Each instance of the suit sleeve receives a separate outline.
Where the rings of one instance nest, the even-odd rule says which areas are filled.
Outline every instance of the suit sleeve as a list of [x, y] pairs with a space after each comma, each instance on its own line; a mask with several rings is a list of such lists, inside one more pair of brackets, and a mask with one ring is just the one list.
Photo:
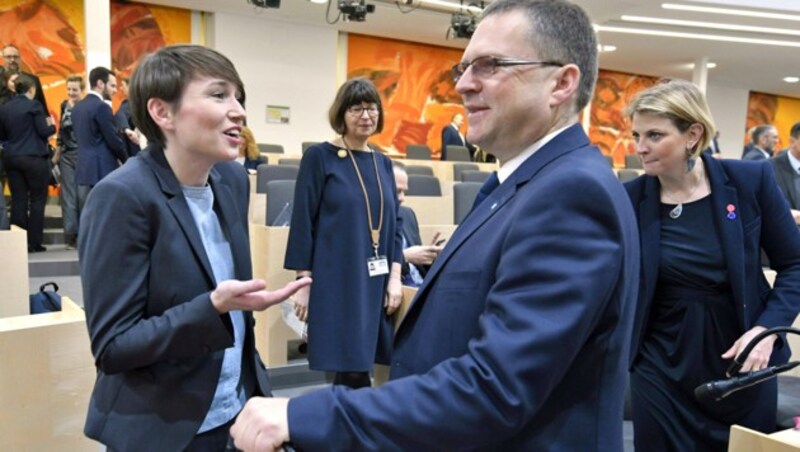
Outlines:
[[285, 259], [284, 268], [292, 270], [310, 270], [313, 263], [315, 227], [325, 185], [325, 171], [321, 153], [325, 151], [320, 147], [315, 146], [308, 149], [302, 158], [295, 187], [294, 203]]
[[102, 135], [105, 143], [117, 159], [124, 163], [128, 157], [124, 142], [117, 132], [116, 126], [111, 108], [104, 101], [99, 107], [95, 119], [97, 122], [98, 129]]
[[[228, 316], [220, 316], [211, 303], [209, 292], [199, 294], [192, 300], [175, 300], [173, 306], [157, 316], [148, 312], [149, 297], [148, 290], [152, 278], [169, 276], [150, 274], [150, 259], [151, 243], [158, 235], [158, 218], [142, 204], [134, 190], [115, 181], [108, 181], [95, 187], [87, 201], [80, 230], [81, 241], [79, 246], [82, 281], [87, 321], [96, 366], [107, 374], [124, 372], [172, 359], [183, 359], [203, 356], [214, 350], [224, 349], [234, 344]], [[176, 265], [180, 265], [181, 256], [176, 256]]]
[[778, 188], [771, 165], [764, 163], [762, 167], [761, 182], [758, 192], [758, 201], [761, 212], [761, 231], [760, 242], [769, 259], [770, 265], [778, 273], [774, 285], [767, 299], [766, 307], [755, 323], [768, 328], [779, 326], [788, 326], [792, 324], [800, 310], [800, 233], [792, 217], [786, 201]]
[[623, 260], [621, 230], [609, 190], [593, 179], [565, 177], [560, 179], [550, 178], [535, 195], [518, 200], [503, 243], [494, 284], [489, 290], [485, 308], [480, 318], [481, 335], [469, 342], [467, 354], [441, 362], [427, 373], [394, 380], [375, 390], [346, 391], [335, 387], [292, 399], [287, 407], [291, 441], [304, 450], [435, 450], [445, 445], [452, 450], [476, 449], [514, 435], [536, 415], [576, 359], [607, 309], [620, 309], [613, 293], [619, 281]]
[[39, 103], [34, 103], [34, 106], [32, 110], [33, 120], [34, 125], [37, 135], [44, 140], [46, 140], [56, 132], [55, 125], [47, 125], [47, 116]]

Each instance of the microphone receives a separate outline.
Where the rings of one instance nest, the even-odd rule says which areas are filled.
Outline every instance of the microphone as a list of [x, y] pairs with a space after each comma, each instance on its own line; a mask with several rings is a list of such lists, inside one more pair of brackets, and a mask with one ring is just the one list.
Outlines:
[[706, 404], [715, 401], [719, 401], [733, 393], [742, 389], [755, 385], [772, 378], [781, 373], [800, 365], [800, 361], [797, 361], [770, 367], [743, 375], [734, 377], [727, 379], [708, 382], [700, 385], [694, 389], [695, 398], [700, 402]]

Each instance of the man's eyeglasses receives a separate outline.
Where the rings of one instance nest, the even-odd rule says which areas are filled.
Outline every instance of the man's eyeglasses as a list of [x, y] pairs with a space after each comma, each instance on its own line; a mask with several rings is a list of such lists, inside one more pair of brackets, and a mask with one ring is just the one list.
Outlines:
[[13, 59], [20, 59], [20, 55], [3, 55], [2, 58], [6, 60]]
[[365, 110], [370, 117], [374, 117], [379, 115], [379, 110], [377, 106], [373, 106], [365, 107], [361, 105], [353, 105], [346, 110], [351, 114], [358, 117], [362, 116]]
[[550, 66], [563, 67], [563, 63], [552, 61], [532, 61], [512, 59], [500, 58], [492, 56], [484, 56], [473, 59], [471, 62], [462, 62], [452, 67], [452, 76], [456, 84], [470, 66], [475, 77], [487, 77], [494, 74], [499, 67], [504, 67], [530, 65]]

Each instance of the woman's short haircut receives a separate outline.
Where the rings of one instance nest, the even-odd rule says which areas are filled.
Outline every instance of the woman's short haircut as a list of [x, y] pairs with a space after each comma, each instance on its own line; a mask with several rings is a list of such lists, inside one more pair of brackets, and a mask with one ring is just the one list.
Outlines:
[[663, 81], [639, 93], [631, 100], [626, 108], [626, 114], [631, 118], [636, 114], [650, 114], [667, 118], [672, 122], [679, 131], [685, 132], [694, 124], [699, 124], [703, 126], [703, 135], [691, 151], [690, 156], [695, 157], [701, 152], [708, 147], [715, 133], [715, 126], [705, 96], [696, 85], [688, 81], [677, 79]]
[[66, 79], [66, 83], [76, 82], [79, 83], [79, 88], [82, 92], [85, 88], [85, 82], [84, 78], [80, 75], [76, 74], [70, 74]]
[[349, 80], [342, 85], [338, 91], [335, 99], [329, 110], [329, 121], [332, 128], [338, 134], [343, 135], [347, 133], [345, 118], [347, 111], [351, 106], [360, 105], [364, 103], [377, 104], [378, 113], [376, 134], [382, 132], [384, 123], [384, 114], [380, 97], [376, 88], [372, 82], [368, 79], [363, 77], [357, 77]]
[[237, 97], [242, 105], [244, 101], [244, 86], [232, 62], [218, 51], [198, 45], [175, 45], [162, 48], [142, 59], [132, 75], [129, 90], [129, 99], [132, 117], [135, 125], [145, 136], [149, 142], [166, 145], [166, 137], [150, 116], [146, 105], [151, 98], [160, 99], [170, 104], [175, 111], [179, 108], [186, 86], [192, 81], [202, 77], [218, 78], [233, 84], [237, 90]]
[[14, 82], [15, 90], [16, 94], [26, 94], [31, 88], [35, 86], [34, 80], [31, 76], [24, 74], [20, 73]]

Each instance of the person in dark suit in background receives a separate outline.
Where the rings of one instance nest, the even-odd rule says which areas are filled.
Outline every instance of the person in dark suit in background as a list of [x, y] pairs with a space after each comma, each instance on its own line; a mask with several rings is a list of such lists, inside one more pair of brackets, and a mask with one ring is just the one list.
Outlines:
[[2, 50], [2, 54], [4, 63], [4, 67], [7, 72], [18, 73], [22, 75], [26, 75], [32, 79], [36, 90], [36, 94], [34, 100], [38, 102], [42, 105], [45, 115], [49, 117], [50, 115], [43, 89], [39, 77], [34, 74], [22, 71], [22, 61], [19, 49], [13, 44], [7, 44]]
[[114, 121], [117, 127], [117, 132], [123, 140], [128, 157], [135, 157], [141, 150], [137, 139], [138, 135], [134, 134], [135, 126], [133, 123], [128, 96], [129, 86], [129, 77], [124, 77], [120, 79], [120, 90], [123, 94], [124, 98], [114, 116]]
[[219, 52], [200, 46], [163, 47], [140, 62], [131, 79], [131, 100], [136, 121], [150, 144], [138, 157], [99, 182], [89, 195], [80, 227], [79, 253], [88, 331], [98, 372], [83, 432], [115, 451], [226, 451], [228, 428], [248, 397], [270, 394], [268, 374], [255, 348], [253, 312], [275, 305], [311, 281], [306, 278], [269, 293], [263, 280], [252, 280], [247, 221], [249, 187], [245, 170], [235, 162], [245, 113], [240, 101], [244, 87], [232, 63]]
[[397, 191], [397, 199], [400, 206], [397, 214], [401, 219], [401, 231], [403, 242], [403, 253], [404, 261], [401, 273], [403, 285], [414, 287], [419, 287], [422, 283], [424, 277], [433, 262], [443, 249], [441, 243], [437, 245], [440, 233], [435, 234], [433, 241], [430, 245], [422, 245], [420, 235], [417, 217], [412, 209], [402, 205], [408, 188], [408, 177], [404, 164], [394, 159], [392, 163]]
[[755, 145], [743, 155], [742, 160], [764, 160], [769, 158], [773, 155], [775, 148], [778, 143], [778, 134], [776, 128], [771, 125], [759, 125], [754, 128], [752, 132], [752, 143]]
[[66, 85], [68, 98], [61, 103], [60, 111], [60, 126], [58, 132], [56, 156], [54, 159], [59, 166], [61, 173], [60, 196], [60, 204], [62, 212], [63, 225], [67, 249], [77, 249], [77, 241], [79, 218], [79, 211], [77, 185], [75, 178], [78, 154], [78, 145], [75, 137], [72, 116], [72, 109], [82, 98], [84, 90], [84, 78], [76, 74], [72, 74], [66, 78]]
[[786, 152], [779, 153], [779, 155], [769, 160], [775, 173], [778, 186], [783, 194], [791, 210], [791, 213], [796, 223], [800, 224], [800, 122], [793, 125], [790, 131], [790, 145]]
[[[638, 218], [641, 237], [642, 268], [640, 302], [637, 307], [632, 354], [631, 386], [635, 443], [638, 450], [727, 450], [730, 425], [736, 424], [764, 432], [775, 430], [777, 384], [775, 379], [740, 391], [717, 403], [695, 399], [694, 389], [702, 383], [725, 378], [728, 367], [756, 335], [768, 328], [791, 325], [800, 310], [800, 236], [767, 162], [748, 162], [714, 159], [702, 154], [715, 128], [703, 93], [689, 81], [675, 80], [641, 91], [628, 106], [636, 149], [644, 165], [645, 175], [625, 184]], [[770, 336], [757, 344], [744, 361], [741, 372], [754, 371], [787, 361], [790, 352], [785, 340]], [[761, 267], [762, 247], [778, 275], [771, 289]]]
[[43, 245], [44, 213], [50, 177], [50, 152], [46, 142], [56, 131], [53, 118], [48, 116], [40, 104], [34, 100], [36, 91], [34, 80], [27, 75], [21, 74], [16, 79], [15, 84], [16, 96], [0, 108], [0, 140], [3, 144], [3, 165], [8, 176], [11, 199], [11, 224], [27, 230], [28, 252], [47, 251]]
[[441, 159], [447, 161], [446, 146], [451, 145], [463, 146], [467, 148], [470, 154], [472, 160], [474, 160], [474, 155], [476, 150], [475, 146], [469, 143], [464, 136], [461, 131], [464, 121], [464, 115], [461, 113], [455, 113], [451, 119], [451, 123], [444, 127], [441, 132]]
[[499, 0], [488, 4], [459, 64], [453, 68], [457, 91], [462, 95], [469, 119], [468, 139], [496, 155], [501, 163], [492, 191], [465, 218], [433, 264], [396, 333], [390, 381], [379, 388], [350, 391], [328, 388], [291, 399], [253, 399], [247, 404], [231, 431], [238, 449], [267, 450], [289, 440], [302, 450], [526, 450], [622, 451], [623, 400], [639, 268], [638, 237], [635, 218], [625, 192], [598, 149], [591, 145], [577, 118], [590, 99], [597, 74], [597, 43], [590, 19], [578, 6], [562, 0]]
[[113, 72], [103, 67], [97, 67], [91, 70], [89, 77], [90, 89], [87, 95], [72, 108], [73, 128], [78, 145], [78, 158], [76, 172], [76, 181], [78, 185], [78, 201], [79, 211], [82, 211], [88, 194], [97, 183], [127, 160], [128, 155], [123, 142], [117, 131], [111, 107], [106, 101], [110, 101], [117, 89], [116, 78]]

